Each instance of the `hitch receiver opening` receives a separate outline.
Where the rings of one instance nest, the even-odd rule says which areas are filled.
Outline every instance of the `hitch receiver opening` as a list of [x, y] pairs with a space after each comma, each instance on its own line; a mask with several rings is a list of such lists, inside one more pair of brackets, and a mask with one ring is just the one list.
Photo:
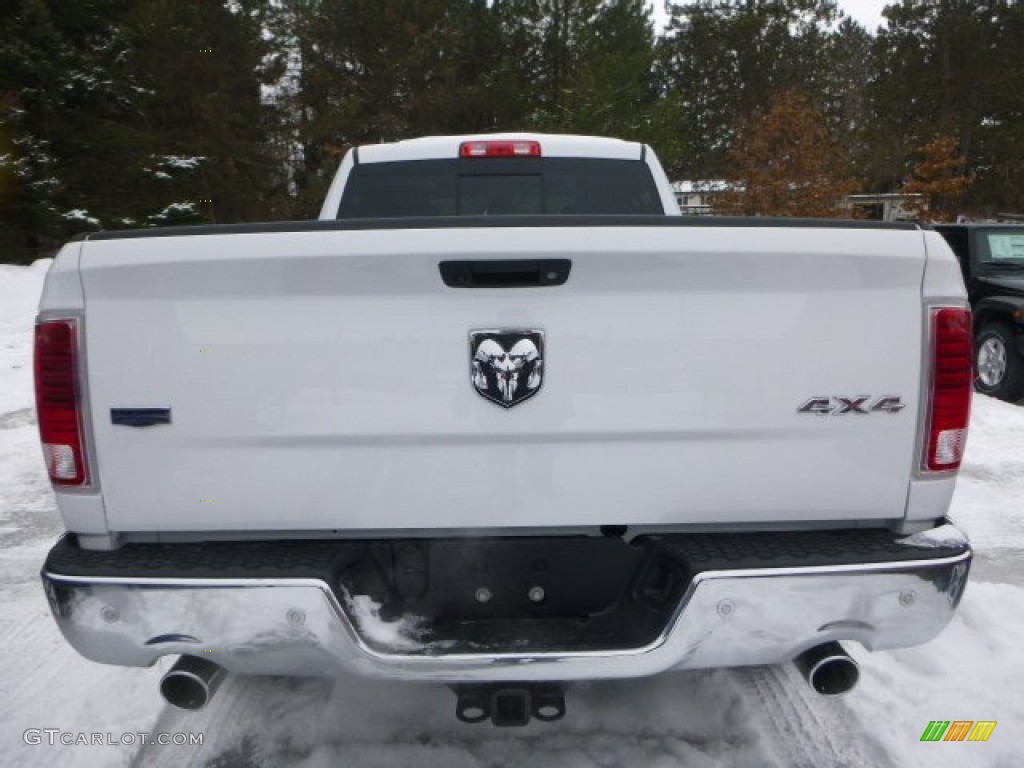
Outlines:
[[501, 727], [526, 726], [532, 718], [544, 722], [551, 722], [561, 719], [566, 713], [565, 688], [562, 684], [552, 683], [531, 684], [513, 683], [475, 684], [452, 686], [457, 698], [456, 715], [459, 720], [466, 723], [480, 723], [489, 718], [494, 725]]

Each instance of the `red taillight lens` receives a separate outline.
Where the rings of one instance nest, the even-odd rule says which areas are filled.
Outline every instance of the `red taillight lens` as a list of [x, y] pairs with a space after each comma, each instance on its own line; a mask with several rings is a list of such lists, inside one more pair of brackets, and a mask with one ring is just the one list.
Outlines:
[[474, 141], [470, 142], [463, 142], [460, 146], [460, 158], [517, 157], [541, 157], [541, 147], [539, 142], [533, 141]]
[[77, 324], [73, 319], [40, 322], [36, 325], [34, 366], [36, 402], [40, 435], [48, 471], [52, 482], [61, 485], [84, 485], [89, 481], [82, 444], [81, 407], [77, 382]]
[[932, 310], [931, 325], [932, 357], [931, 362], [931, 382], [924, 463], [925, 468], [930, 471], [947, 471], [959, 469], [967, 438], [972, 390], [972, 377], [973, 342], [970, 310], [959, 308], [941, 308]]

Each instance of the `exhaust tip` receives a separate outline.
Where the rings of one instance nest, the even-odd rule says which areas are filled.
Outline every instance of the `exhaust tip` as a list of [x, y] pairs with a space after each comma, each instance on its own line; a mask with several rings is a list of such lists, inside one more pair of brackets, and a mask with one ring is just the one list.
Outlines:
[[213, 696], [226, 674], [224, 668], [209, 660], [188, 656], [182, 656], [160, 681], [160, 692], [167, 702], [182, 709], [197, 710], [205, 706]]
[[815, 692], [822, 695], [839, 695], [849, 692], [859, 681], [859, 667], [838, 642], [830, 642], [810, 649], [796, 658], [794, 663]]
[[822, 661], [811, 671], [808, 681], [816, 692], [823, 695], [836, 695], [846, 693], [854, 687], [859, 679], [859, 669], [857, 664], [850, 658], [833, 657]]

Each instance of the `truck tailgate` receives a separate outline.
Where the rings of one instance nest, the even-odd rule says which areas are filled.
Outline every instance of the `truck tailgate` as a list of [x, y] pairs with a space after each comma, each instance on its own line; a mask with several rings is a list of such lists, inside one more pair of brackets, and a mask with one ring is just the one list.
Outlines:
[[[922, 345], [921, 285], [925, 255], [920, 231], [755, 227], [596, 227], [590, 226], [318, 231], [116, 239], [85, 242], [81, 255], [89, 397], [100, 488], [111, 531], [359, 531], [488, 528], [864, 521], [903, 517], [915, 457]], [[507, 410], [479, 396], [472, 384], [468, 334], [475, 329], [542, 329], [546, 340], [543, 386], [533, 398]], [[557, 287], [467, 289], [446, 287], [437, 267], [445, 259], [571, 259], [570, 279]], [[900, 396], [907, 407], [900, 412], [819, 416], [797, 411], [810, 397]], [[171, 423], [143, 428], [112, 424], [112, 408], [170, 408]]]

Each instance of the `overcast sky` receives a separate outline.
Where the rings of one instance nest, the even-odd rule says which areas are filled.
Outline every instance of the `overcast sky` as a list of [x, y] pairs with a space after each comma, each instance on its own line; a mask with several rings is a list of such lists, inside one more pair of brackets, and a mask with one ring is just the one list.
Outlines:
[[885, 0], [839, 0], [838, 4], [845, 12], [873, 33], [882, 22], [882, 10], [886, 4]]
[[[886, 0], [838, 0], [839, 7], [848, 15], [867, 28], [871, 33], [882, 23], [882, 10], [886, 4]], [[664, 9], [664, 0], [648, 0], [654, 8], [655, 18], [659, 28], [664, 23], [666, 16]]]

